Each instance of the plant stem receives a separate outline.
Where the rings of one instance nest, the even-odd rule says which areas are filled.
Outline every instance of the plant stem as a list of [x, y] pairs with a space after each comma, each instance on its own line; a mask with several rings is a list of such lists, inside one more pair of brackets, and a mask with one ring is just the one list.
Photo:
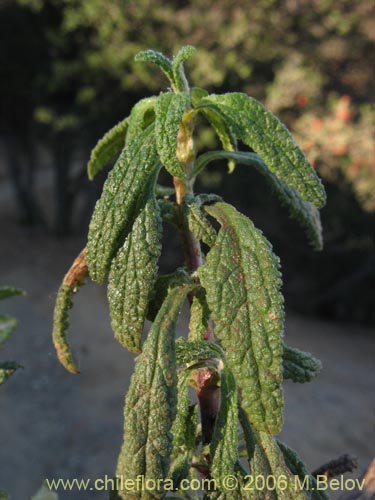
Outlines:
[[[185, 262], [189, 270], [192, 272], [196, 271], [198, 267], [204, 263], [202, 255], [200, 243], [189, 229], [187, 219], [182, 205], [184, 198], [188, 195], [193, 195], [193, 191], [194, 177], [190, 179], [189, 174], [193, 171], [194, 165], [194, 147], [192, 135], [193, 127], [191, 118], [187, 123], [182, 122], [179, 132], [178, 139], [177, 157], [186, 167], [186, 179], [174, 177], [179, 225], [179, 234], [184, 254]], [[219, 390], [217, 384], [217, 376], [215, 371], [210, 368], [204, 368], [198, 371], [195, 381], [201, 416], [203, 443], [206, 444], [210, 442], [212, 438], [213, 429], [219, 405]], [[211, 322], [205, 333], [205, 340], [210, 341], [214, 341], [214, 334]], [[190, 305], [194, 296], [189, 296]]]

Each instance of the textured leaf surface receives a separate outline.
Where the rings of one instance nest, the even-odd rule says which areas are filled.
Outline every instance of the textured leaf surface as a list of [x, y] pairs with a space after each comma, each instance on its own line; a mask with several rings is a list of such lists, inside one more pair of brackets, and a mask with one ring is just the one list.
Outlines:
[[193, 233], [196, 238], [204, 243], [208, 246], [211, 247], [214, 243], [216, 239], [216, 232], [197, 203], [191, 202], [193, 203], [188, 204], [188, 210], [187, 217], [189, 230]]
[[200, 287], [197, 291], [193, 299], [190, 309], [189, 334], [189, 341], [203, 341], [205, 333], [209, 325], [210, 312], [207, 304], [206, 297], [206, 293], [204, 289]]
[[238, 385], [242, 392], [242, 403], [249, 416], [251, 422], [259, 429], [275, 433], [279, 432], [282, 424], [282, 410], [283, 402], [281, 386], [282, 376], [282, 347], [281, 338], [284, 314], [283, 309], [283, 298], [280, 292], [281, 283], [278, 258], [273, 254], [269, 243], [249, 219], [225, 203], [218, 203], [214, 206], [206, 207], [206, 211], [220, 222], [221, 227], [215, 244], [207, 255], [207, 265], [200, 267], [198, 271], [201, 281], [207, 293], [207, 301], [216, 325], [215, 333], [222, 343], [227, 354], [227, 360], [236, 377]]
[[238, 459], [238, 430], [237, 426], [238, 422], [238, 397], [236, 384], [232, 371], [225, 369], [221, 372], [220, 385], [221, 402], [218, 414], [216, 419], [210, 448], [212, 460], [212, 468], [211, 470], [213, 478], [221, 485], [227, 476], [235, 474], [235, 466]]
[[106, 133], [98, 142], [92, 151], [90, 157], [87, 167], [88, 176], [91, 181], [104, 167], [108, 163], [115, 160], [122, 150], [125, 144], [125, 137], [128, 126], [128, 117], [117, 124]]
[[203, 360], [212, 358], [217, 359], [223, 359], [224, 354], [220, 346], [213, 342], [201, 340], [202, 341], [190, 341], [186, 342], [184, 339], [180, 338], [176, 343], [176, 354], [177, 364], [180, 366], [187, 365], [198, 362]]
[[0, 314], [0, 349], [4, 343], [9, 340], [16, 327], [18, 323], [18, 321], [14, 318], [10, 316], [2, 314]]
[[180, 93], [168, 92], [160, 95], [157, 102], [155, 110], [156, 113], [155, 130], [158, 152], [162, 163], [172, 176], [185, 177], [185, 168], [177, 158], [177, 142], [179, 129], [184, 112], [187, 107], [189, 102], [189, 98], [187, 93]]
[[172, 62], [163, 54], [159, 52], [150, 49], [139, 52], [135, 57], [135, 61], [151, 62], [157, 65], [165, 74], [169, 80], [172, 84], [174, 79], [173, 75]]
[[309, 239], [311, 243], [317, 250], [321, 249], [323, 245], [321, 224], [319, 211], [312, 203], [304, 201], [299, 194], [299, 193], [289, 186], [275, 175], [258, 155], [254, 153], [215, 151], [211, 151], [200, 156], [196, 164], [201, 171], [209, 162], [221, 159], [226, 159], [230, 158], [239, 163], [252, 166], [258, 170], [265, 178], [268, 184], [280, 200], [281, 204], [289, 210], [291, 217], [297, 220], [306, 230]]
[[83, 284], [87, 274], [86, 255], [86, 249], [84, 249], [74, 261], [68, 272], [65, 276], [57, 294], [55, 305], [53, 320], [53, 328], [52, 337], [59, 361], [70, 373], [77, 374], [79, 371], [75, 363], [71, 349], [67, 337], [69, 326], [69, 312], [73, 305], [73, 298], [75, 294]]
[[172, 273], [164, 275], [160, 275], [157, 279], [154, 287], [151, 293], [150, 298], [147, 314], [147, 319], [153, 322], [157, 314], [169, 292], [171, 290], [176, 286], [183, 284], [191, 283], [191, 279], [187, 271], [183, 268], [179, 268]]
[[295, 478], [285, 462], [283, 455], [275, 438], [266, 432], [258, 431], [249, 424], [246, 413], [240, 407], [239, 414], [240, 420], [245, 436], [249, 459], [250, 474], [255, 477], [259, 475], [265, 478], [272, 476], [275, 478], [275, 488], [271, 490], [265, 489], [256, 491], [248, 497], [253, 500], [306, 500], [306, 496], [304, 492], [299, 490], [296, 486]]
[[296, 144], [287, 128], [270, 112], [258, 101], [242, 93], [229, 93], [221, 95], [211, 95], [201, 100], [201, 106], [213, 104], [226, 118], [236, 136], [263, 158], [271, 171], [287, 184], [300, 193], [303, 199], [312, 203], [319, 208], [325, 205], [326, 198], [323, 186], [319, 178], [306, 159], [304, 154]]
[[24, 291], [13, 287], [3, 286], [1, 286], [0, 289], [0, 300], [1, 300], [12, 297], [18, 295], [23, 295], [24, 293]]
[[149, 127], [127, 143], [116, 164], [106, 180], [101, 197], [96, 204], [89, 228], [87, 251], [88, 266], [90, 275], [94, 281], [102, 282], [113, 258], [127, 235], [136, 217], [140, 199], [144, 194], [149, 179], [154, 173], [157, 167], [157, 155], [153, 125]]
[[312, 500], [329, 500], [329, 497], [324, 490], [317, 487], [317, 483], [315, 478], [311, 475], [306, 466], [295, 451], [280, 441], [276, 441], [283, 455], [286, 464], [291, 472], [299, 477], [302, 484], [308, 476], [308, 483], [310, 495]]
[[155, 118], [155, 105], [158, 99], [155, 95], [141, 100], [134, 105], [130, 114], [129, 119], [128, 128], [126, 138], [126, 142], [132, 141], [150, 125], [154, 122]]
[[[187, 293], [191, 290], [191, 286], [185, 285], [172, 290], [165, 300], [152, 326], [144, 345], [143, 353], [137, 357], [135, 370], [126, 399], [125, 409], [124, 442], [120, 453], [117, 470], [117, 475], [129, 479], [136, 479], [138, 475], [144, 475], [145, 479], [164, 479], [168, 475], [172, 445], [171, 427], [176, 414], [176, 395], [177, 378], [175, 354], [175, 327], [178, 315]], [[143, 499], [160, 498], [163, 494], [159, 491], [123, 491], [118, 493], [122, 499]]]
[[308, 382], [315, 378], [320, 372], [322, 368], [321, 362], [317, 359], [313, 357], [310, 353], [299, 350], [299, 349], [284, 345], [283, 358], [283, 367], [284, 379], [289, 379], [297, 383], [303, 383]]
[[184, 72], [183, 63], [188, 59], [195, 54], [196, 50], [194, 46], [188, 45], [182, 47], [178, 52], [174, 58], [172, 63], [173, 69], [174, 82], [176, 87], [179, 91], [189, 90], [189, 85]]
[[152, 194], [139, 214], [123, 246], [112, 261], [107, 292], [109, 304], [112, 328], [118, 341], [131, 352], [141, 352], [141, 339], [144, 322], [151, 292], [157, 277], [158, 266], [157, 265], [161, 250], [160, 238], [161, 234], [161, 224], [158, 204]]
[[0, 385], [1, 385], [7, 381], [11, 375], [13, 375], [17, 369], [21, 367], [18, 363], [12, 361], [8, 361], [6, 362], [0, 362]]

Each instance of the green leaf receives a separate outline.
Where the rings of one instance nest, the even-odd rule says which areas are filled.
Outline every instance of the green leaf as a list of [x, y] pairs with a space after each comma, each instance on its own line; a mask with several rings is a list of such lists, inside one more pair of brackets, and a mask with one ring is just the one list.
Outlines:
[[194, 296], [190, 309], [189, 334], [189, 341], [203, 341], [206, 330], [207, 331], [209, 324], [210, 312], [207, 304], [206, 297], [206, 293], [204, 289], [200, 287]]
[[137, 53], [135, 57], [135, 61], [147, 62], [151, 62], [157, 65], [165, 74], [171, 83], [174, 83], [174, 78], [173, 73], [172, 62], [163, 54], [159, 52], [150, 49]]
[[[192, 285], [183, 285], [172, 290], [164, 301], [145, 342], [143, 352], [137, 357], [135, 370], [126, 399], [124, 431], [124, 440], [117, 467], [117, 475], [136, 481], [137, 476], [143, 475], [145, 480], [151, 479], [156, 480], [166, 478], [168, 474], [172, 449], [172, 440], [171, 427], [176, 414], [176, 395], [177, 378], [175, 354], [175, 330], [177, 317], [188, 292], [192, 289]], [[160, 498], [161, 491], [124, 491], [119, 492], [119, 496], [123, 499], [145, 499]]]
[[176, 55], [173, 60], [172, 67], [173, 65], [173, 74], [175, 86], [178, 91], [188, 91], [189, 87], [184, 71], [183, 64], [186, 60], [193, 56], [196, 52], [196, 48], [190, 45], [182, 47]]
[[237, 138], [250, 147], [263, 158], [271, 171], [292, 188], [299, 192], [302, 198], [320, 208], [325, 205], [326, 197], [325, 192], [322, 184], [316, 173], [307, 161], [305, 155], [295, 143], [293, 137], [284, 125], [258, 101], [242, 93], [230, 93], [221, 95], [211, 95], [203, 99], [200, 105], [203, 110], [205, 105], [212, 106], [224, 116]]
[[207, 293], [207, 301], [216, 325], [215, 334], [220, 339], [227, 354], [227, 361], [233, 371], [242, 394], [242, 403], [249, 416], [250, 420], [258, 429], [274, 433], [279, 432], [282, 424], [282, 412], [283, 402], [281, 385], [282, 379], [282, 346], [281, 339], [284, 315], [283, 308], [283, 298], [280, 292], [281, 281], [278, 258], [273, 254], [271, 246], [260, 231], [256, 229], [250, 220], [226, 203], [218, 203], [213, 206], [206, 207], [206, 211], [220, 222], [221, 227], [215, 244], [207, 255], [207, 265], [199, 267], [198, 274]]
[[115, 160], [122, 150], [125, 144], [125, 138], [128, 125], [128, 119], [127, 117], [108, 131], [98, 142], [91, 152], [90, 159], [87, 166], [88, 178], [92, 181], [98, 173], [103, 169], [106, 164]]
[[235, 466], [238, 460], [238, 398], [236, 382], [232, 372], [228, 368], [221, 371], [220, 382], [220, 388], [221, 402], [218, 414], [215, 423], [210, 449], [210, 455], [212, 459], [212, 465], [211, 470], [212, 476], [220, 486], [227, 477], [235, 474]]
[[6, 492], [2, 490], [0, 490], [0, 500], [10, 500], [10, 498], [7, 492]]
[[0, 314], [0, 349], [4, 343], [10, 339], [18, 323], [18, 321], [14, 318], [10, 316], [2, 314]]
[[156, 118], [155, 121], [155, 130], [158, 152], [162, 163], [166, 169], [172, 176], [185, 177], [185, 167], [177, 157], [177, 143], [179, 130], [183, 115], [189, 103], [189, 98], [187, 93], [179, 93], [167, 92], [160, 95], [156, 104], [155, 109]]
[[188, 365], [208, 359], [224, 359], [224, 354], [220, 346], [213, 342], [201, 340], [186, 342], [182, 337], [176, 341], [176, 357], [178, 366]]
[[197, 161], [196, 168], [202, 169], [210, 162], [218, 159], [229, 158], [236, 162], [255, 167], [265, 178], [267, 182], [279, 199], [282, 205], [288, 209], [292, 218], [296, 219], [301, 225], [305, 227], [309, 240], [316, 250], [321, 250], [323, 245], [321, 224], [319, 211], [312, 203], [304, 201], [300, 196], [299, 193], [289, 186], [270, 171], [268, 167], [258, 155], [254, 153], [215, 151], [211, 151], [200, 156]]
[[179, 268], [172, 273], [164, 275], [159, 276], [156, 281], [155, 285], [151, 293], [148, 307], [147, 316], [146, 316], [148, 320], [153, 322], [157, 314], [169, 292], [176, 286], [183, 285], [181, 284], [191, 283], [191, 279], [187, 271], [183, 268]]
[[158, 261], [161, 251], [160, 239], [162, 230], [158, 204], [152, 192], [150, 197], [138, 216], [123, 246], [118, 252], [111, 265], [107, 294], [109, 303], [112, 328], [118, 341], [126, 348], [133, 352], [141, 352], [141, 338], [150, 296], [157, 277]]
[[217, 234], [213, 227], [207, 219], [205, 215], [202, 211], [198, 202], [193, 201], [187, 204], [187, 216], [188, 226], [189, 230], [193, 233], [196, 238], [206, 244], [207, 246], [212, 247], [216, 239]]
[[302, 484], [308, 479], [307, 485], [308, 485], [307, 491], [309, 491], [311, 496], [311, 500], [329, 500], [329, 496], [327, 494], [323, 489], [319, 489], [316, 481], [315, 477], [311, 475], [306, 466], [295, 451], [277, 439], [277, 443], [283, 455], [286, 464], [289, 469], [294, 475], [298, 476]]
[[301, 351], [299, 349], [288, 346], [284, 344], [283, 359], [283, 373], [284, 379], [290, 379], [294, 382], [299, 383], [303, 383], [308, 382], [315, 378], [320, 372], [322, 368], [322, 365], [320, 361], [307, 352]]
[[89, 229], [87, 248], [87, 259], [90, 276], [99, 283], [103, 281], [112, 259], [124, 241], [141, 207], [139, 201], [143, 196], [149, 180], [153, 175], [158, 167], [158, 163], [154, 132], [154, 128], [151, 124], [148, 128], [132, 139], [128, 141], [115, 166], [109, 175], [104, 185], [101, 197], [96, 204]]
[[153, 97], [144, 98], [134, 105], [130, 114], [129, 118], [127, 135], [126, 136], [126, 143], [133, 140], [137, 138], [139, 134], [143, 132], [146, 128], [154, 122], [155, 118], [155, 107], [158, 97], [152, 96]]
[[67, 334], [69, 329], [69, 312], [73, 305], [73, 298], [75, 294], [84, 283], [87, 274], [86, 255], [85, 248], [74, 261], [71, 267], [65, 277], [58, 291], [55, 306], [53, 320], [53, 328], [52, 337], [59, 361], [70, 373], [75, 374], [80, 373], [74, 360], [73, 354], [67, 338]]
[[[234, 134], [226, 120], [217, 107], [211, 106], [200, 106], [202, 99], [200, 99], [197, 106], [200, 111], [212, 126], [220, 140], [224, 150], [229, 152], [233, 152], [237, 150], [237, 140]], [[201, 161], [202, 155], [196, 159], [194, 170], [194, 175], [198, 175], [207, 163], [202, 166]], [[236, 162], [232, 159], [229, 159], [228, 164], [228, 168], [229, 172], [234, 172]]]
[[258, 475], [266, 478], [273, 476], [275, 488], [271, 490], [267, 489], [254, 491], [248, 498], [254, 500], [306, 500], [306, 496], [304, 492], [299, 490], [296, 486], [295, 478], [285, 462], [277, 442], [274, 437], [265, 432], [257, 430], [249, 424], [246, 413], [241, 407], [239, 410], [239, 418], [244, 432], [248, 452], [250, 473], [255, 479]]
[[13, 287], [3, 286], [1, 286], [0, 289], [0, 300], [1, 300], [12, 297], [18, 295], [24, 295], [25, 293], [24, 291]]
[[38, 492], [30, 499], [33, 500], [58, 500], [58, 495], [57, 493], [50, 490], [46, 482], [44, 482], [42, 486]]
[[22, 366], [15, 362], [11, 361], [6, 361], [8, 362], [0, 362], [0, 385], [1, 385], [7, 381], [15, 372], [18, 368], [22, 368], [20, 367]]

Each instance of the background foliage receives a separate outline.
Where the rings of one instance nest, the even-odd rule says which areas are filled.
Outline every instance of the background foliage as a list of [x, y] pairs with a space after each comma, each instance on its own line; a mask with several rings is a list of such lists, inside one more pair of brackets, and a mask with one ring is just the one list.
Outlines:
[[[375, 204], [374, 188], [375, 178], [373, 127], [374, 115], [370, 108], [373, 80], [370, 66], [375, 30], [372, 1], [362, 0], [354, 3], [346, 0], [259, 0], [255, 2], [222, 0], [161, 1], [101, 0], [3, 0], [0, 9], [2, 27], [0, 97], [0, 130], [6, 167], [13, 183], [22, 220], [29, 223], [41, 223], [61, 235], [84, 227], [105, 176], [100, 176], [92, 188], [85, 179], [85, 164], [92, 146], [100, 135], [127, 114], [136, 100], [165, 88], [166, 80], [150, 66], [134, 63], [134, 53], [150, 46], [171, 55], [183, 44], [191, 43], [199, 49], [196, 57], [186, 64], [190, 80], [214, 92], [241, 90], [261, 100], [289, 126], [327, 184], [329, 202], [323, 213], [326, 247], [324, 254], [311, 256], [296, 228], [270, 199], [261, 179], [254, 175], [251, 182], [244, 182], [240, 168], [234, 173], [228, 188], [222, 181], [221, 170], [215, 167], [204, 178], [204, 183], [218, 186], [230, 201], [239, 200], [241, 207], [265, 228], [284, 264], [287, 303], [299, 309], [367, 322], [375, 320], [367, 291], [374, 285], [373, 233]], [[53, 219], [34, 189], [36, 173], [53, 171]], [[210, 148], [215, 146], [213, 136], [202, 134], [199, 143]], [[46, 168], [43, 158], [46, 154], [49, 160]]]

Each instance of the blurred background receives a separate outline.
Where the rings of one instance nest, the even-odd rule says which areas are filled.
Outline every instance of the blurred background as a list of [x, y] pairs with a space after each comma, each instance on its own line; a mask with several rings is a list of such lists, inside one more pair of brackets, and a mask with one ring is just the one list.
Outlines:
[[[190, 83], [213, 92], [242, 91], [260, 100], [285, 122], [325, 183], [329, 201], [321, 213], [326, 247], [319, 254], [311, 250], [302, 231], [273, 197], [257, 173], [240, 166], [228, 177], [224, 163], [212, 165], [197, 183], [197, 191], [217, 191], [253, 219], [270, 240], [281, 259], [288, 319], [286, 333], [289, 342], [322, 358], [325, 368], [321, 377], [307, 387], [286, 386], [285, 440], [298, 449], [312, 469], [343, 453], [357, 454], [363, 471], [373, 455], [375, 355], [373, 330], [375, 321], [375, 203], [374, 68], [375, 8], [372, 0], [236, 0], [181, 0], [176, 2], [139, 0], [0, 0], [0, 212], [2, 240], [0, 248], [0, 283], [25, 288], [28, 296], [1, 303], [2, 311], [17, 315], [21, 325], [4, 353], [25, 365], [0, 391], [0, 487], [8, 490], [16, 500], [28, 499], [45, 477], [100, 477], [113, 472], [121, 438], [123, 398], [134, 362], [111, 337], [104, 289], [88, 283], [78, 296], [72, 314], [72, 336], [83, 374], [72, 378], [57, 364], [50, 340], [51, 320], [57, 288], [72, 259], [84, 245], [89, 219], [107, 172], [89, 183], [85, 166], [92, 148], [105, 131], [127, 115], [136, 101], [165, 89], [168, 84], [156, 66], [133, 62], [138, 50], [153, 48], [171, 56], [184, 44], [196, 45], [198, 52], [185, 66]], [[161, 259], [161, 271], [168, 271], [181, 263], [178, 243], [168, 231], [164, 241], [169, 244]], [[203, 124], [196, 145], [204, 150], [218, 148], [215, 137]], [[107, 498], [102, 493], [61, 492], [61, 499]], [[182, 330], [186, 325], [186, 313], [181, 320]]]

